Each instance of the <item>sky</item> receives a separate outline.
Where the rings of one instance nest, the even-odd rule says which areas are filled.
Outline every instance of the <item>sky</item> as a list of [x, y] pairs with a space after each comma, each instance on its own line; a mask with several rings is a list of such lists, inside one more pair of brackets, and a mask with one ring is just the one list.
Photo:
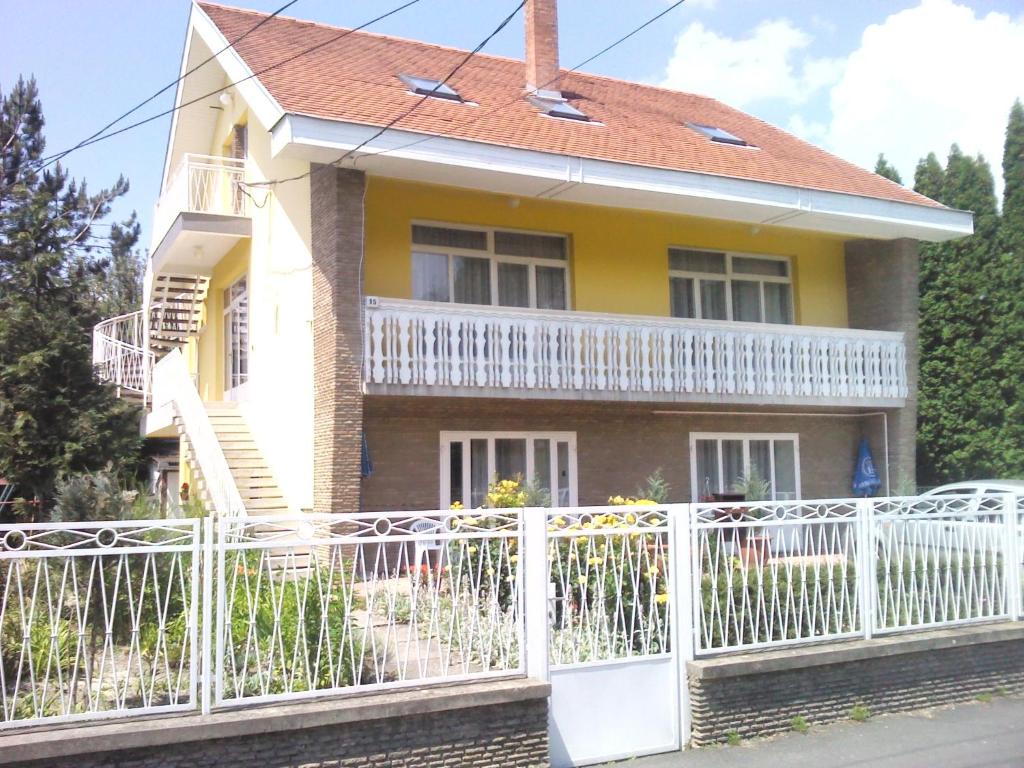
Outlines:
[[[998, 172], [1007, 115], [1015, 97], [1024, 99], [1024, 0], [879, 0], [802, 2], [798, 0], [688, 0], [648, 28], [587, 66], [586, 71], [710, 95], [870, 169], [882, 151], [910, 183], [917, 160], [931, 150], [943, 159], [954, 141], [967, 153], [982, 153]], [[36, 76], [44, 110], [49, 151], [70, 148], [177, 77], [190, 4], [183, 0], [0, 0], [4, 43], [0, 50], [0, 89], [8, 91], [19, 75]], [[120, 173], [130, 179], [131, 191], [114, 207], [113, 218], [122, 219], [137, 209], [144, 228], [142, 243], [148, 245], [152, 209], [159, 192], [170, 117], [165, 117], [69, 155], [65, 163], [75, 177], [87, 179], [92, 190], [111, 185]], [[380, 32], [465, 48], [475, 47], [517, 3], [513, 0], [421, 0], [414, 6], [370, 28]], [[671, 4], [671, 0], [559, 0], [560, 54], [563, 67], [574, 66]], [[285, 14], [342, 26], [356, 26], [401, 3], [397, 0], [299, 0]], [[491, 41], [485, 52], [516, 57], [524, 55], [521, 17]], [[171, 90], [132, 116], [131, 121], [159, 113], [174, 104]], [[238, 5], [271, 12], [285, 0], [235, 0]]]

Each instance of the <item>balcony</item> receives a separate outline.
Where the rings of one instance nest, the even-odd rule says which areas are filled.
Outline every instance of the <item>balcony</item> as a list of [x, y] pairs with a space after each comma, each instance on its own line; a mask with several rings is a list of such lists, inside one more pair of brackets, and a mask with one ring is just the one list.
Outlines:
[[903, 405], [908, 392], [905, 345], [902, 333], [796, 326], [718, 322], [577, 312], [556, 312], [368, 298], [364, 315], [364, 371], [367, 394], [427, 395], [608, 400], [635, 402], [698, 402], [895, 407]]
[[190, 154], [186, 154], [174, 172], [169, 176], [154, 213], [152, 249], [154, 274], [208, 275], [216, 263], [241, 239], [251, 237], [251, 221], [248, 214], [246, 197], [240, 185], [244, 177], [244, 161], [231, 158]]

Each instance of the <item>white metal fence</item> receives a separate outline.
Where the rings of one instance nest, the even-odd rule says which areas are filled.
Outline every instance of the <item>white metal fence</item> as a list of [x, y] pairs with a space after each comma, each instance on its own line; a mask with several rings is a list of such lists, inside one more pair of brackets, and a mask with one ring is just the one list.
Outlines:
[[589, 508], [547, 511], [550, 622], [549, 647], [551, 665], [573, 664], [666, 653], [670, 643], [670, 544], [669, 517], [666, 507], [637, 506], [622, 508]]
[[1007, 495], [550, 509], [396, 512], [278, 517], [226, 517], [197, 521], [153, 521], [0, 526], [0, 726], [225, 706], [525, 673], [543, 676], [612, 665], [621, 676], [624, 662], [660, 665], [703, 656], [1021, 617], [1023, 499]]
[[522, 594], [519, 564], [522, 530], [520, 514], [481, 510], [470, 514], [387, 513], [279, 518], [234, 518], [221, 520], [218, 528], [216, 593], [215, 704], [229, 704], [380, 687], [485, 677], [522, 672]]
[[840, 500], [693, 505], [693, 575], [691, 580], [697, 655], [836, 639], [1020, 617], [1022, 564], [1019, 498], [1003, 495]]
[[183, 156], [179, 164], [169, 177], [154, 212], [154, 245], [158, 243], [178, 215], [183, 212], [190, 212], [240, 216], [246, 216], [246, 199], [238, 183], [244, 179], [245, 161], [238, 159], [188, 153]]
[[0, 525], [0, 684], [1, 726], [195, 709], [199, 666], [197, 639], [199, 595], [199, 521], [122, 521], [95, 523]]

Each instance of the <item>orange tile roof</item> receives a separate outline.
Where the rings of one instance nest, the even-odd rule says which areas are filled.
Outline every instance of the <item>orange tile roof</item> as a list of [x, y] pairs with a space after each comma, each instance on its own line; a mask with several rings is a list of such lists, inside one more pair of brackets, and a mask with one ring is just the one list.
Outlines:
[[[395, 127], [402, 130], [623, 163], [724, 176], [941, 207], [938, 203], [803, 141], [767, 123], [708, 97], [579, 72], [564, 74], [558, 86], [573, 104], [601, 126], [547, 117], [522, 98], [525, 74], [523, 61], [477, 53], [448, 83], [477, 107], [430, 98]], [[396, 75], [403, 73], [441, 80], [466, 56], [462, 50], [366, 32], [355, 32], [258, 77], [286, 112], [375, 126], [385, 125], [416, 102]], [[264, 69], [338, 34], [341, 28], [276, 16], [234, 46], [252, 71]], [[200, 6], [230, 41], [239, 37], [268, 14], [202, 2]], [[689, 122], [718, 126], [742, 138], [757, 149], [715, 143], [684, 125]]]

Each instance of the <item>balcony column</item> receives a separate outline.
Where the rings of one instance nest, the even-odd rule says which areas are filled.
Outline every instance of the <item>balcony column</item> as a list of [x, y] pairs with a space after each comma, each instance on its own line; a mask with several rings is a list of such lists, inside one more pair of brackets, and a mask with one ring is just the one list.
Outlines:
[[[918, 368], [918, 277], [919, 261], [918, 242], [910, 238], [888, 241], [859, 240], [847, 242], [845, 248], [845, 265], [849, 326], [855, 328], [903, 332], [905, 336], [908, 395], [904, 407], [888, 411], [889, 463], [890, 478], [893, 485], [916, 482], [916, 447]], [[865, 420], [866, 435], [872, 444], [876, 461], [881, 462], [882, 427]]]
[[310, 179], [313, 310], [314, 400], [314, 510], [318, 512], [350, 512], [359, 510], [361, 489], [361, 439], [363, 427], [361, 296], [362, 292], [360, 262], [363, 246], [363, 202], [366, 179], [362, 172], [314, 165]]

